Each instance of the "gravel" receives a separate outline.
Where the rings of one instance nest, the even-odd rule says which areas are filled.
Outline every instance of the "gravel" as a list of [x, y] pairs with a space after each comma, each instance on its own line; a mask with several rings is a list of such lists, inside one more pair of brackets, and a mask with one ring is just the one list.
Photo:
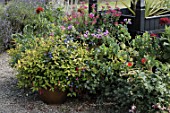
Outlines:
[[29, 90], [19, 89], [17, 86], [17, 80], [15, 76], [16, 75], [16, 71], [9, 66], [8, 61], [10, 57], [9, 57], [7, 53], [3, 53], [1, 54], [0, 55], [0, 113], [114, 113], [114, 112], [110, 110], [109, 111], [107, 107], [100, 107], [95, 104], [91, 101], [91, 102], [88, 100], [80, 100], [76, 98], [68, 98], [66, 102], [64, 104], [60, 105], [48, 105], [42, 102], [39, 98], [37, 94], [38, 93], [34, 93]]

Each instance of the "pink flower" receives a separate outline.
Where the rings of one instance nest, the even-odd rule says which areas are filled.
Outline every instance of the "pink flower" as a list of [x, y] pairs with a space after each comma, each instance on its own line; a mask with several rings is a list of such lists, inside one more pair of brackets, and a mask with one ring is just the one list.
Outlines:
[[88, 25], [88, 21], [85, 21], [84, 24], [87, 25]]
[[120, 11], [120, 8], [119, 7], [115, 7], [116, 10]]
[[72, 15], [73, 18], [77, 18], [77, 15], [75, 14]]
[[112, 12], [110, 13], [116, 13], [117, 11], [113, 9], [109, 10]]
[[89, 16], [91, 19], [94, 18], [94, 14], [92, 13], [90, 13]]
[[68, 20], [71, 21], [72, 19], [71, 15], [69, 18], [68, 16]]
[[77, 77], [76, 80], [77, 81], [80, 79]]
[[52, 32], [48, 35], [50, 36], [54, 36], [54, 33]]
[[69, 27], [68, 25], [68, 30], [71, 30], [72, 29], [72, 25], [70, 25]]
[[97, 23], [97, 20], [95, 18], [92, 22], [92, 26], [93, 25]]
[[114, 25], [117, 26], [118, 26], [118, 22], [114, 22]]
[[80, 24], [77, 20], [75, 23], [76, 24], [78, 24], [76, 25]]
[[84, 5], [84, 9], [87, 9], [89, 7], [85, 6]]
[[94, 9], [96, 6], [96, 4], [93, 4], [91, 7]]
[[119, 17], [121, 16], [121, 13], [119, 12], [115, 13], [113, 13], [112, 16]]
[[65, 27], [63, 26], [59, 27], [63, 30], [65, 30]]

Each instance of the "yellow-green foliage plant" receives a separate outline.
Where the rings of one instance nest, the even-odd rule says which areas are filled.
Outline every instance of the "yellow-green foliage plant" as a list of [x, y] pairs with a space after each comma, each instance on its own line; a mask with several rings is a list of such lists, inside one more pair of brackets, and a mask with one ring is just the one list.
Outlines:
[[[86, 68], [85, 61], [88, 60], [90, 52], [86, 50], [86, 45], [80, 44], [71, 40], [66, 39], [68, 38], [57, 36], [50, 36], [47, 38], [35, 38], [34, 43], [34, 48], [25, 50], [21, 55], [20, 59], [18, 61], [15, 65], [16, 68], [18, 72], [17, 76], [18, 80], [18, 84], [20, 88], [26, 87], [30, 88], [34, 91], [37, 91], [43, 88], [48, 89], [53, 91], [55, 87], [57, 87], [61, 90], [64, 91], [68, 91], [68, 96], [76, 96], [79, 91], [83, 90], [81, 83], [82, 84], [86, 80], [85, 76], [81, 76], [81, 70], [82, 72]], [[19, 44], [13, 51], [9, 51], [14, 53], [21, 49]]]

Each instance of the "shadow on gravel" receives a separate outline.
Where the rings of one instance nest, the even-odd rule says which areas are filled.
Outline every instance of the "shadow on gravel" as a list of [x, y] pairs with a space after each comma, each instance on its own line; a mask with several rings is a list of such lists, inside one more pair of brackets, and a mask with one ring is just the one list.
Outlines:
[[[7, 79], [1, 80], [0, 78], [0, 101], [3, 100], [5, 100], [1, 102], [2, 107], [3, 106], [10, 107], [13, 109], [16, 109], [16, 113], [19, 111], [23, 113], [29, 112], [32, 113], [114, 113], [113, 107], [112, 107], [113, 105], [108, 103], [105, 105], [99, 105], [95, 103], [95, 100], [89, 100], [74, 98], [68, 98], [66, 102], [64, 104], [60, 105], [48, 105], [42, 102], [39, 98], [36, 91], [34, 94], [32, 91], [24, 89], [19, 89], [17, 86], [17, 79], [12, 77]], [[15, 113], [15, 111], [11, 111], [7, 111], [10, 113]], [[7, 113], [8, 112], [3, 112], [3, 113]], [[1, 108], [0, 106], [0, 110], [1, 112]], [[12, 105], [14, 107], [11, 107]]]
[[[24, 89], [19, 89], [17, 86], [17, 82], [16, 78], [12, 77], [10, 78], [2, 80], [4, 79], [2, 77], [0, 80], [0, 102], [1, 100], [0, 109], [0, 113], [1, 113], [1, 106], [5, 108], [12, 108], [10, 109], [12, 110], [8, 109], [8, 111], [2, 113], [8, 113], [6, 112], [13, 113], [17, 112], [19, 111], [23, 113], [29, 112], [32, 113], [114, 113], [114, 110], [112, 109], [112, 105], [108, 105], [102, 106], [95, 104], [95, 101], [93, 100], [87, 100], [75, 98], [68, 98], [66, 102], [64, 104], [60, 105], [48, 105], [42, 102], [39, 98], [37, 94], [38, 93], [33, 93], [32, 91]], [[15, 108], [15, 112], [14, 110]]]

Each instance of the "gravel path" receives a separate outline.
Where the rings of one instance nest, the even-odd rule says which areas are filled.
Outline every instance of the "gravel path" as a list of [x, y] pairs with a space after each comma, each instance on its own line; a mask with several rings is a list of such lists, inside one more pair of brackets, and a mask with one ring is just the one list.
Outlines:
[[0, 54], [0, 113], [115, 113], [104, 109], [99, 109], [99, 107], [93, 107], [97, 105], [91, 103], [88, 101], [81, 101], [75, 98], [67, 99], [67, 101], [62, 105], [49, 105], [45, 104], [39, 99], [37, 94], [26, 90], [17, 88], [17, 81], [15, 77], [16, 73], [14, 69], [11, 68], [8, 64], [9, 57], [7, 53], [4, 53]]

